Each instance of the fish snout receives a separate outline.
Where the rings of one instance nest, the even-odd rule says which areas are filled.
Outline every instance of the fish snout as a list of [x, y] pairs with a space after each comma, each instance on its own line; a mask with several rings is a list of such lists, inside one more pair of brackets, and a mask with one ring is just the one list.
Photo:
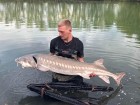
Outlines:
[[15, 61], [17, 64], [18, 67], [19, 59], [18, 57], [16, 60], [15, 58]]
[[19, 57], [20, 58], [16, 58], [15, 61], [16, 62], [18, 63], [22, 61], [23, 60]]
[[19, 60], [19, 58], [17, 58], [16, 57], [15, 62], [18, 62]]
[[22, 62], [21, 58], [16, 58], [15, 61], [17, 64], [18, 67], [18, 64], [22, 64]]
[[21, 57], [18, 58], [17, 59], [16, 57], [15, 62], [19, 63], [25, 60]]

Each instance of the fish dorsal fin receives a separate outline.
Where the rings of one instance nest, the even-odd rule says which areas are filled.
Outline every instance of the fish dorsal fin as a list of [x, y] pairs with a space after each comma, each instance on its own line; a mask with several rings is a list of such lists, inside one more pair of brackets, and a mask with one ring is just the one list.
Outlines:
[[106, 70], [106, 69], [103, 64], [104, 63], [104, 59], [100, 59], [94, 62], [93, 63], [93, 64], [101, 67], [105, 70]]
[[93, 64], [99, 65], [103, 65], [104, 60], [103, 59], [99, 59], [99, 60], [93, 62]]
[[109, 77], [107, 76], [99, 76], [99, 78], [100, 78], [107, 83], [110, 84]]

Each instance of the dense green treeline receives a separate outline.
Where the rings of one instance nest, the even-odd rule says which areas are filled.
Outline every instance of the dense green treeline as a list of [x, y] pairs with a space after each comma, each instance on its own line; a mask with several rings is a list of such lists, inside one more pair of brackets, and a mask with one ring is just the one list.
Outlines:
[[[69, 2], [58, 2], [54, 1], [40, 2], [28, 2], [17, 2], [18, 0], [14, 2], [0, 2], [0, 22], [8, 25], [13, 24], [18, 28], [19, 28], [24, 25], [24, 26], [31, 27], [36, 27], [40, 29], [41, 30], [47, 30], [51, 29], [56, 28], [56, 25], [59, 20], [64, 18], [68, 18], [72, 21], [73, 25], [73, 28], [83, 28], [89, 30], [95, 29], [96, 28], [103, 29], [112, 27], [114, 25], [124, 33], [127, 33], [128, 37], [131, 37], [136, 36], [137, 39], [140, 40], [140, 30], [139, 32], [140, 26], [140, 5], [139, 3], [123, 2], [94, 2], [93, 1], [87, 2], [81, 2], [77, 3]], [[125, 12], [128, 11], [130, 12]]]

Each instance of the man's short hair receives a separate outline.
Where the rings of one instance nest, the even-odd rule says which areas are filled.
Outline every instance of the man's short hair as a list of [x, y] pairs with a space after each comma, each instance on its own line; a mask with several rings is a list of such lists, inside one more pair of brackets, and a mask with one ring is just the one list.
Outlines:
[[58, 27], [65, 26], [71, 28], [72, 28], [71, 23], [72, 22], [68, 19], [64, 19], [62, 20], [58, 23]]

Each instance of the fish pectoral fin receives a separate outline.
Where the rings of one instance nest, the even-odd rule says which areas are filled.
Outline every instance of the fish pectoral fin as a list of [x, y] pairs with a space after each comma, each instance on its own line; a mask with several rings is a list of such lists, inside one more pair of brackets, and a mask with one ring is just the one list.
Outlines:
[[45, 71], [43, 72], [48, 71], [49, 71], [49, 69], [40, 65], [36, 67], [38, 68], [37, 69], [41, 71]]
[[99, 78], [100, 78], [107, 83], [110, 84], [109, 77], [107, 76], [99, 76]]

